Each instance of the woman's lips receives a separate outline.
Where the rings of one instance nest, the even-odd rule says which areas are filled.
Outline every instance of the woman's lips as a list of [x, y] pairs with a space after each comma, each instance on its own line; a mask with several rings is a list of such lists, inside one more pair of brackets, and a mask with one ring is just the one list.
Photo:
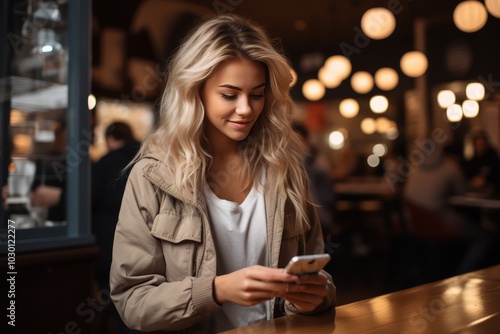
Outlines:
[[247, 127], [251, 124], [251, 121], [227, 121], [230, 123], [235, 127], [239, 129], [243, 129]]

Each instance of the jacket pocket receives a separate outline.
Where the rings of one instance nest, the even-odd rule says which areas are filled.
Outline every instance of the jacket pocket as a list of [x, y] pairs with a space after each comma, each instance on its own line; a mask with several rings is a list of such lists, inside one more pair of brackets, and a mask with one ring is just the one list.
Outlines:
[[202, 232], [201, 219], [195, 216], [191, 217], [182, 216], [174, 212], [161, 212], [155, 217], [151, 232], [155, 238], [160, 239], [165, 263], [167, 281], [179, 281], [194, 274], [196, 263], [196, 250], [202, 239]]

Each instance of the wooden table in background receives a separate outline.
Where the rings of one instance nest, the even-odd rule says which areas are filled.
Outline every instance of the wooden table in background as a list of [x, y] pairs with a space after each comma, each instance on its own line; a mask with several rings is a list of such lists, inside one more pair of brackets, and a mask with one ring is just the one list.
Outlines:
[[[363, 333], [398, 334], [431, 333], [495, 334], [500, 332], [500, 265], [491, 267], [440, 281], [337, 307], [335, 319], [331, 310], [320, 315], [312, 316], [294, 315], [280, 318], [225, 332], [227, 334], [245, 333], [274, 334], [284, 333], [309, 334], [334, 333], [356, 334]], [[342, 293], [342, 287], [337, 287], [338, 293]]]

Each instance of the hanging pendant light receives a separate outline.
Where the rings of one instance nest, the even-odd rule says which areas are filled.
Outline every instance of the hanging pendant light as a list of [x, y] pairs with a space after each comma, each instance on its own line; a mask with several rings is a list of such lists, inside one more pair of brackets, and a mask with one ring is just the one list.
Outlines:
[[486, 24], [488, 15], [487, 11], [485, 7], [481, 2], [472, 0], [468, 0], [460, 3], [456, 6], [453, 15], [453, 20], [458, 29], [464, 32], [470, 33], [475, 32], [479, 30]]

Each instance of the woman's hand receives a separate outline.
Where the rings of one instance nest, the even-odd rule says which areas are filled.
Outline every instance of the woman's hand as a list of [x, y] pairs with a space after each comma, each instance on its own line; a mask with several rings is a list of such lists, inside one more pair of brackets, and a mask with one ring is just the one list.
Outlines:
[[282, 297], [292, 303], [297, 310], [304, 312], [310, 312], [316, 309], [323, 301], [324, 297], [326, 297], [328, 293], [328, 289], [327, 287], [328, 281], [326, 277], [320, 274], [307, 274], [298, 276], [299, 280], [294, 283], [290, 283], [285, 293]]
[[62, 189], [58, 187], [48, 186], [40, 186], [35, 189], [31, 195], [31, 201], [32, 205], [37, 206], [55, 207], [59, 203], [61, 194], [62, 193]]
[[246, 306], [252, 306], [258, 304], [276, 297], [281, 297], [286, 294], [287, 288], [301, 284], [298, 276], [286, 273], [281, 269], [275, 269], [257, 265], [238, 270], [229, 274], [218, 276], [214, 279], [214, 293], [216, 301], [220, 304], [230, 302]]

